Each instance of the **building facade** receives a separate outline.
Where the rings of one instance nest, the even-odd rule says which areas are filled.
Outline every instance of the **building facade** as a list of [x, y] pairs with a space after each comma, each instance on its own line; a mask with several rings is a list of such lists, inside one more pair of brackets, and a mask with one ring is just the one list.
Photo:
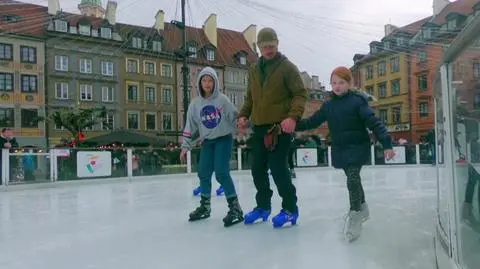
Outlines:
[[121, 78], [120, 95], [122, 109], [121, 122], [126, 129], [139, 131], [154, 136], [160, 136], [167, 140], [175, 140], [177, 127], [177, 98], [175, 91], [176, 68], [173, 55], [165, 50], [163, 11], [159, 11], [156, 17], [157, 21], [154, 27], [144, 27], [128, 25], [118, 25], [122, 32], [124, 57], [121, 62], [120, 73]]
[[38, 121], [39, 117], [45, 117], [45, 81], [44, 77], [45, 53], [45, 46], [43, 38], [43, 23], [45, 8], [28, 4], [4, 5], [0, 11], [2, 18], [0, 22], [0, 128], [12, 128], [20, 146], [32, 146], [43, 147], [47, 145], [44, 121]]
[[[47, 27], [46, 62], [48, 86], [48, 90], [46, 95], [49, 114], [62, 107], [87, 108], [96, 108], [105, 107], [107, 111], [107, 117], [96, 122], [95, 126], [84, 131], [87, 139], [95, 136], [104, 134], [114, 129], [121, 127], [121, 121], [120, 84], [119, 86], [121, 63], [123, 56], [121, 50], [115, 49], [121, 46], [121, 39], [115, 26], [106, 19], [65, 13], [55, 10], [49, 10], [50, 18]], [[51, 123], [49, 127], [49, 139], [52, 144], [58, 144], [63, 139], [70, 139], [72, 134], [62, 127]]]

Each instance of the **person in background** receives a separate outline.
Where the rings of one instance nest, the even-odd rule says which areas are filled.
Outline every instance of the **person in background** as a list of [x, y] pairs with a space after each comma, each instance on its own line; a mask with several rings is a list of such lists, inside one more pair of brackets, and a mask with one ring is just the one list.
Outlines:
[[[9, 150], [20, 147], [19, 146], [19, 145], [15, 137], [14, 138], [13, 130], [9, 128], [4, 128], [1, 130], [0, 139], [0, 144], [3, 150], [4, 149], [11, 149]], [[17, 165], [14, 163], [10, 163], [10, 178], [12, 178], [13, 171], [12, 167], [14, 167]], [[0, 176], [3, 175], [3, 165], [0, 165]], [[0, 163], [4, 162], [3, 161], [3, 153], [0, 153]], [[0, 183], [2, 182], [0, 179]]]

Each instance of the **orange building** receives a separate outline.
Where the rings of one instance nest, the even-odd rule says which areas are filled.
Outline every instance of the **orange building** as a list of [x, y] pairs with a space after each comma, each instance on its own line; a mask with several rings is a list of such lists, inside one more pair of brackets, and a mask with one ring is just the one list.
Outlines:
[[[453, 2], [444, 7], [440, 12], [423, 23], [420, 29], [413, 38], [414, 43], [411, 46], [410, 57], [410, 72], [409, 79], [411, 98], [411, 126], [412, 140], [416, 142], [430, 130], [434, 128], [435, 114], [434, 98], [433, 96], [434, 84], [444, 51], [444, 46], [452, 41], [463, 28], [468, 21], [468, 16], [480, 7], [478, 0], [464, 0], [466, 1]], [[472, 72], [472, 57], [467, 57], [464, 61], [459, 59], [456, 72], [458, 79], [465, 81], [465, 75], [469, 76], [468, 80], [475, 84]], [[474, 101], [475, 97], [473, 91], [461, 91], [472, 93], [472, 96], [464, 96], [465, 100], [470, 100]], [[463, 83], [465, 87], [475, 88], [471, 85], [465, 85], [469, 83]], [[462, 66], [471, 66], [468, 68], [462, 68]]]

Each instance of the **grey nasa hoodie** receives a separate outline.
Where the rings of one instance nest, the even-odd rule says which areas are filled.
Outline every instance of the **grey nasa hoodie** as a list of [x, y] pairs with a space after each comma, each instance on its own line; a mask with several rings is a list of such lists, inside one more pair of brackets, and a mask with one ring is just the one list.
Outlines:
[[[197, 133], [200, 140], [213, 139], [231, 134], [233, 134], [236, 130], [236, 121], [238, 114], [238, 110], [222, 92], [221, 94], [220, 83], [216, 71], [210, 67], [205, 67], [199, 73], [197, 81], [198, 96], [193, 99], [188, 107], [186, 123], [183, 135], [183, 139], [182, 148], [192, 149], [192, 136]], [[214, 80], [214, 90], [212, 95], [208, 97], [204, 97], [203, 90], [201, 86], [201, 78], [206, 75], [211, 76]]]

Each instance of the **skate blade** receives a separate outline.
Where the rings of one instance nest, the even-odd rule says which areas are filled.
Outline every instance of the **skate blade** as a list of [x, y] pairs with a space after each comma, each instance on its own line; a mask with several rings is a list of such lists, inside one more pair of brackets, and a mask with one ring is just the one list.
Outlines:
[[193, 222], [209, 218], [211, 216], [209, 215], [205, 215], [207, 216], [203, 216], [199, 218], [189, 218], [189, 222]]
[[244, 220], [245, 219], [242, 218], [238, 219], [230, 223], [224, 223], [224, 227], [230, 227], [239, 223], [243, 222]]

